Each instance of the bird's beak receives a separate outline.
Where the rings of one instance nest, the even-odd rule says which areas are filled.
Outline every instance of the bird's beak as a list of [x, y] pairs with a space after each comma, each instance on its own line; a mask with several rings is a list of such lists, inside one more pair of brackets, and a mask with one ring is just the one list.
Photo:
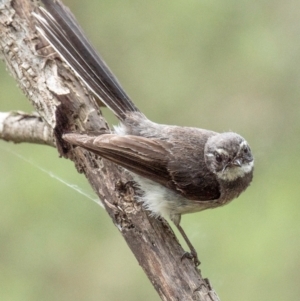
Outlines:
[[241, 165], [241, 160], [239, 159], [235, 159], [232, 161], [227, 163], [224, 167], [222, 171], [223, 174], [224, 172], [227, 168], [229, 166], [236, 166], [241, 167], [242, 163]]
[[236, 166], [241, 167], [242, 163], [241, 165], [241, 160], [239, 159], [234, 159], [232, 163], [232, 164]]

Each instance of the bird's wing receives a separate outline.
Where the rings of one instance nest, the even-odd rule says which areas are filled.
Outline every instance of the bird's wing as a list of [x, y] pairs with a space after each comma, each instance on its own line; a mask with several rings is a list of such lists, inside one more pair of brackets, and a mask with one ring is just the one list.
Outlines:
[[165, 146], [166, 142], [137, 136], [127, 135], [123, 136], [112, 134], [105, 134], [98, 136], [92, 136], [73, 133], [63, 135], [64, 139], [70, 143], [80, 146], [129, 170], [137, 174], [145, 177], [161, 184], [167, 186], [171, 178], [167, 169], [167, 162], [168, 152]]
[[97, 136], [90, 136], [85, 134], [71, 133], [63, 136], [64, 139], [70, 143], [80, 146], [129, 170], [137, 174], [160, 184], [170, 189], [175, 191], [188, 199], [192, 199], [199, 202], [217, 199], [220, 197], [219, 185], [213, 175], [207, 175], [206, 172], [199, 168], [197, 164], [183, 164], [172, 155], [172, 144], [164, 140], [131, 135], [126, 135], [122, 136], [114, 134], [105, 134]]

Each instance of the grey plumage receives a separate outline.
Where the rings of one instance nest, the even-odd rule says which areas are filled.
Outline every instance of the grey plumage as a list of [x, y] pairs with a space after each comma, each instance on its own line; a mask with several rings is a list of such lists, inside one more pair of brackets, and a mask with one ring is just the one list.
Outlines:
[[129, 170], [145, 192], [142, 201], [144, 205], [154, 216], [170, 216], [190, 247], [195, 263], [199, 263], [196, 252], [183, 230], [179, 225], [181, 214], [199, 211], [224, 205], [240, 195], [249, 185], [252, 179], [253, 171], [253, 159], [250, 148], [245, 139], [235, 133], [218, 133], [204, 129], [156, 124], [145, 117], [130, 99], [104, 62], [87, 40], [72, 14], [59, 1], [49, 0], [42, 0], [46, 8], [41, 8], [34, 15], [38, 23], [37, 29], [41, 33], [94, 94], [111, 109], [121, 122], [120, 126], [116, 127], [116, 133], [97, 136], [82, 135], [77, 133], [64, 134], [63, 138], [72, 144], [78, 145], [118, 164]]

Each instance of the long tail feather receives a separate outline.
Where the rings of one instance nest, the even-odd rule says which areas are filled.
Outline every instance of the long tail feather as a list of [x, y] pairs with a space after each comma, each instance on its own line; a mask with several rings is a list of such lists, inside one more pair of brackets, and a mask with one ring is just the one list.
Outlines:
[[121, 121], [126, 117], [126, 112], [140, 112], [130, 99], [103, 60], [94, 49], [89, 42], [72, 14], [60, 1], [54, 0], [42, 0], [45, 8], [40, 7], [38, 13], [32, 13], [38, 22], [37, 29], [58, 53], [83, 81], [87, 86], [106, 106], [110, 108]]

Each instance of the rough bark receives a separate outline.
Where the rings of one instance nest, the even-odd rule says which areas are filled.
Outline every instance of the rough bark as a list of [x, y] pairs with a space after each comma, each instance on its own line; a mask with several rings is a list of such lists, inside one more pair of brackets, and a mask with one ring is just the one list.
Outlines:
[[0, 112], [0, 139], [7, 141], [11, 141], [15, 143], [28, 142], [28, 143], [43, 144], [51, 146], [55, 146], [55, 143], [52, 130], [43, 120], [38, 114], [29, 114], [22, 112], [15, 112], [11, 112], [3, 113]]
[[73, 148], [61, 139], [62, 133], [70, 131], [88, 131], [98, 132], [108, 128], [107, 124], [101, 115], [97, 103], [75, 76], [59, 58], [52, 55], [53, 51], [36, 33], [31, 12], [34, 8], [34, 4], [28, 0], [0, 0], [0, 53], [6, 64], [7, 68], [14, 77], [22, 90], [27, 96], [38, 114], [38, 116], [21, 113], [1, 113], [0, 118], [0, 138], [17, 142], [31, 142], [48, 144], [56, 147], [61, 156], [73, 160], [79, 173], [84, 173], [91, 185], [102, 201], [105, 208], [160, 296], [162, 300], [220, 300], [206, 279], [203, 279], [200, 272], [189, 259], [180, 259], [184, 251], [166, 221], [150, 217], [135, 200], [137, 190], [129, 175], [121, 168], [78, 147]]

